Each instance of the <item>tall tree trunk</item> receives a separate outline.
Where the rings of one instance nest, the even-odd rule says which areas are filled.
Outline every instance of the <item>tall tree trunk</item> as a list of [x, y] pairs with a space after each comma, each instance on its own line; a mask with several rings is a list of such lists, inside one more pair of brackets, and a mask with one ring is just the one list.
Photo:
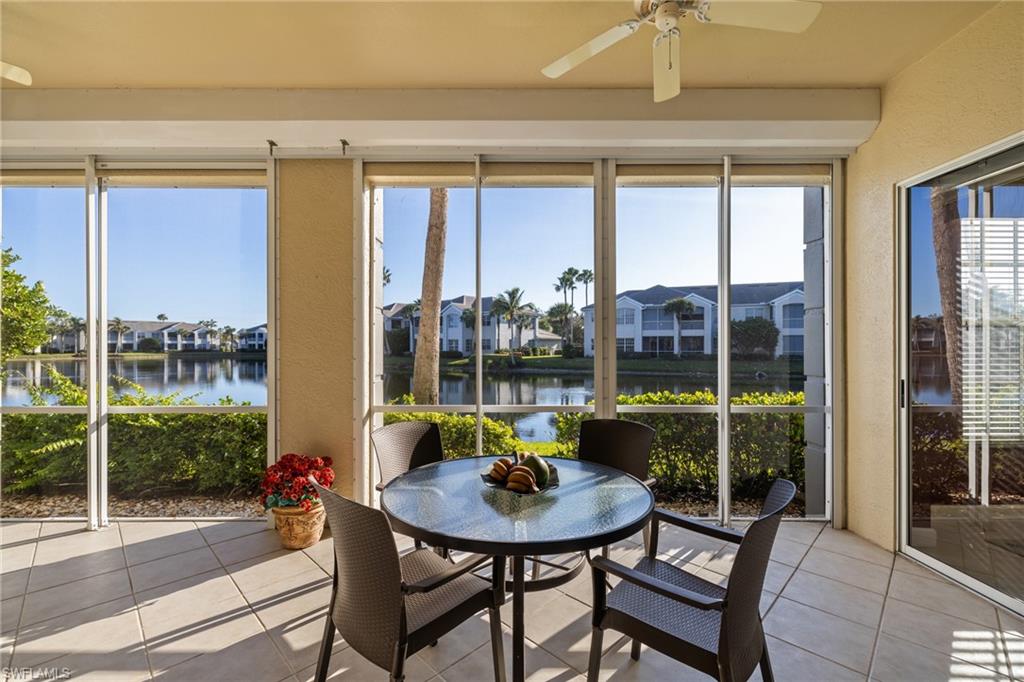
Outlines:
[[953, 404], [962, 404], [962, 357], [959, 265], [961, 245], [961, 227], [957, 191], [953, 189], [933, 188], [931, 196], [933, 239], [941, 305], [943, 316], [942, 324], [946, 339], [946, 357]]
[[439, 396], [440, 309], [442, 297], [443, 269], [446, 246], [448, 193], [446, 188], [431, 188], [430, 193], [430, 204], [426, 239], [420, 310], [420, 333], [415, 352], [413, 380], [413, 393], [416, 404], [438, 404]]

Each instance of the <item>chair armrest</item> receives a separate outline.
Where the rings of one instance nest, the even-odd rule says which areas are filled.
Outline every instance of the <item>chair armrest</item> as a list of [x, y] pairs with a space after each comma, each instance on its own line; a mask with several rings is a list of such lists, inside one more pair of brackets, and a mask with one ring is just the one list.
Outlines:
[[644, 485], [645, 485], [649, 488], [653, 488], [657, 483], [657, 479], [656, 479], [652, 477], [643, 481]]
[[407, 584], [403, 582], [402, 589], [405, 594], [426, 593], [444, 585], [459, 577], [474, 570], [493, 558], [487, 555], [471, 555], [457, 563], [450, 565], [447, 569], [415, 583]]
[[724, 541], [739, 544], [745, 536], [743, 532], [706, 523], [681, 514], [656, 507], [653, 516], [655, 522], [664, 521], [673, 525]]
[[[690, 590], [685, 589], [645, 574], [603, 557], [595, 557], [590, 562], [596, 572], [602, 572], [614, 575], [626, 581], [681, 603], [703, 610], [723, 610], [724, 600], [712, 598]], [[600, 579], [603, 584], [603, 577], [594, 575], [595, 583]]]
[[379, 483], [375, 485], [375, 489], [379, 492], [383, 491], [383, 490], [385, 486], [383, 483]]

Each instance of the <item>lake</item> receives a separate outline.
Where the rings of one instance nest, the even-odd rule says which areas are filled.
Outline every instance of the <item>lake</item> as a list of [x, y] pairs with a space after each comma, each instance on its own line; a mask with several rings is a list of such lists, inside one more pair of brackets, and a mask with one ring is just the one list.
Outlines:
[[[262, 357], [205, 357], [199, 356], [134, 358], [126, 356], [109, 360], [109, 373], [137, 383], [151, 394], [193, 396], [198, 403], [213, 404], [225, 397], [258, 405], [266, 404], [266, 360]], [[483, 402], [487, 405], [585, 405], [595, 399], [593, 377], [583, 374], [563, 373], [559, 374], [505, 374], [485, 376]], [[11, 360], [6, 365], [6, 375], [0, 396], [4, 405], [25, 405], [30, 403], [27, 385], [50, 385], [45, 366], [51, 365], [80, 385], [85, 384], [86, 364], [84, 359]], [[659, 391], [686, 392], [716, 388], [715, 377], [697, 378], [663, 375], [620, 374], [619, 392], [631, 394]], [[553, 413], [492, 415], [513, 424], [519, 437], [528, 441], [551, 441], [555, 436]], [[473, 374], [442, 374], [440, 381], [440, 402], [444, 404], [474, 404], [475, 382]], [[802, 380], [758, 379], [751, 377], [736, 377], [733, 387], [734, 392], [803, 390]], [[384, 379], [384, 397], [387, 402], [412, 391], [412, 372], [408, 370], [388, 370]], [[112, 383], [115, 393], [131, 392], [129, 387]]]

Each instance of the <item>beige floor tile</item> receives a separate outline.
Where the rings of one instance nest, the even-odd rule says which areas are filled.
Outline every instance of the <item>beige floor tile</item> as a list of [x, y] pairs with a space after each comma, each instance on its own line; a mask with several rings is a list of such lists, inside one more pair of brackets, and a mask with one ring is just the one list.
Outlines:
[[782, 538], [776, 538], [772, 550], [770, 558], [774, 561], [791, 566], [797, 566], [806, 554], [810, 546], [806, 544], [796, 542]]
[[971, 594], [965, 590], [949, 582], [925, 578], [900, 572], [895, 572], [890, 583], [889, 597], [944, 613], [951, 616], [968, 620], [995, 629], [999, 627], [996, 610], [991, 604]]
[[152, 679], [145, 650], [140, 647], [135, 650], [113, 654], [105, 653], [89, 653], [71, 654], [49, 662], [46, 667], [67, 672], [71, 679], [95, 682], [134, 682]]
[[134, 599], [128, 596], [23, 627], [19, 630], [14, 660], [16, 666], [35, 667], [67, 655], [98, 656], [108, 655], [116, 657], [144, 651], [142, 633]]
[[[315, 664], [324, 629], [331, 592], [329, 585], [314, 590], [290, 595], [283, 595], [265, 602], [254, 611], [282, 655], [294, 672]], [[339, 632], [335, 632], [333, 649], [340, 649], [346, 646]]]
[[177, 521], [140, 521], [136, 522], [121, 522], [120, 527], [128, 564], [132, 565], [178, 554], [206, 546], [206, 542], [193, 522]]
[[208, 624], [220, 621], [242, 612], [248, 611], [249, 607], [229, 576], [221, 568], [147, 590], [135, 593], [146, 638], [151, 642], [155, 638], [183, 630], [200, 629]]
[[195, 524], [208, 543], [213, 544], [247, 535], [261, 532], [268, 529], [266, 520], [246, 521], [199, 521]]
[[140, 564], [129, 566], [128, 570], [132, 580], [132, 587], [135, 592], [144, 591], [182, 579], [219, 568], [220, 564], [210, 549], [204, 545], [203, 547]]
[[705, 563], [701, 567], [707, 570], [726, 576], [730, 574], [737, 552], [735, 545], [727, 545], [722, 548], [711, 558]]
[[894, 554], [846, 530], [836, 530], [829, 527], [825, 527], [815, 542], [814, 547], [827, 550], [880, 565], [891, 569]]
[[10, 633], [17, 629], [21, 614], [21, 610], [24, 598], [20, 596], [3, 599], [0, 603], [0, 634], [5, 634]]
[[592, 609], [565, 595], [557, 593], [555, 597], [544, 605], [541, 613], [530, 614], [526, 621], [526, 637], [580, 672], [585, 673], [587, 668], [591, 637]]
[[[366, 659], [350, 648], [332, 652], [327, 679], [333, 682], [347, 682], [351, 681], [366, 682], [386, 682], [389, 678], [389, 673]], [[437, 680], [437, 674], [417, 654], [407, 660], [405, 670], [405, 682], [422, 682]], [[314, 665], [299, 672], [294, 676], [301, 682], [313, 682], [316, 670]], [[478, 678], [475, 681], [491, 678]]]
[[329, 537], [323, 539], [314, 546], [301, 550], [322, 568], [329, 576], [333, 573], [334, 559], [334, 553], [333, 540]]
[[805, 570], [858, 587], [881, 594], [885, 594], [887, 590], [891, 571], [887, 568], [878, 564], [857, 559], [841, 554], [821, 549], [813, 545], [799, 566], [801, 570]]
[[[525, 679], [530, 682], [583, 682], [583, 677], [561, 660], [528, 639], [525, 648]], [[493, 668], [491, 646], [489, 641], [447, 669], [440, 672], [446, 682], [476, 682], [493, 679]], [[503, 641], [506, 675], [509, 680], [512, 676], [512, 643], [510, 631], [506, 626], [503, 630]]]
[[121, 569], [35, 592], [31, 592], [26, 596], [20, 628], [39, 622], [131, 594], [130, 583], [127, 570]]
[[1014, 678], [1019, 681], [1024, 680], [1024, 619], [999, 609], [998, 614], [1002, 631], [1003, 644], [1007, 654], [1010, 667]]
[[270, 530], [264, 530], [257, 533], [248, 534], [230, 540], [210, 545], [218, 558], [225, 566], [281, 550], [281, 541], [276, 531]]
[[433, 670], [442, 671], [483, 645], [489, 645], [490, 639], [489, 619], [486, 612], [482, 612], [459, 626], [439, 639], [437, 646], [424, 648], [418, 654]]
[[[778, 639], [767, 636], [767, 641], [773, 674], [776, 680], [791, 682], [862, 682], [866, 676]], [[750, 678], [751, 682], [761, 682], [762, 677], [758, 668]]]
[[764, 621], [766, 633], [807, 651], [811, 651], [834, 662], [864, 674], [868, 673], [876, 630], [790, 600], [780, 596]]
[[117, 522], [110, 525], [110, 526], [99, 531], [89, 531], [84, 521], [46, 521], [41, 523], [38, 539], [61, 536], [69, 536], [83, 533], [106, 532], [112, 528], [116, 531]]
[[945, 578], [936, 572], [916, 562], [901, 556], [896, 556], [894, 564], [894, 571], [896, 571], [920, 577], [936, 580], [945, 580]]
[[781, 595], [789, 599], [876, 629], [880, 621], [884, 599], [882, 595], [797, 569]]
[[763, 589], [772, 592], [781, 593], [796, 569], [791, 566], [774, 561], [769, 561], [766, 571], [764, 585]]
[[100, 531], [82, 531], [74, 534], [40, 540], [37, 545], [27, 589], [31, 592], [59, 585], [82, 578], [125, 568], [125, 559], [120, 536], [116, 525]]
[[194, 682], [205, 679], [232, 680], [251, 682], [277, 682], [289, 676], [292, 671], [278, 652], [267, 634], [262, 632], [229, 644], [217, 650], [202, 654], [172, 667], [158, 675], [156, 679], [168, 682]]
[[[209, 618], [166, 631], [157, 637], [151, 636], [146, 623], [146, 646], [152, 670], [157, 674], [204, 654], [217, 654], [248, 639], [259, 638], [273, 651], [273, 646], [255, 615], [247, 609], [232, 609], [217, 617]], [[254, 667], [250, 674], [258, 674], [258, 670]]]
[[315, 561], [302, 552], [278, 549], [274, 552], [232, 564], [226, 568], [242, 593], [250, 603], [275, 595], [331, 583], [330, 579]]
[[0, 552], [0, 597], [7, 598], [16, 596], [25, 592], [28, 584], [29, 572], [35, 552], [35, 543], [4, 547]]
[[41, 525], [39, 522], [8, 522], [4, 521], [0, 523], [0, 546], [7, 547], [20, 543], [29, 542], [38, 538]]
[[661, 523], [659, 532], [658, 553], [673, 563], [692, 563], [700, 565], [704, 564], [717, 554], [722, 548], [726, 547], [726, 543], [694, 532], [684, 530], [666, 523]]
[[824, 522], [799, 521], [784, 521], [780, 524], [777, 537], [781, 539], [808, 545], [813, 544], [814, 540], [817, 538], [825, 524]]
[[969, 663], [997, 671], [1006, 664], [1006, 656], [998, 630], [895, 599], [890, 597], [886, 602], [881, 627], [882, 632], [920, 645], [948, 656], [954, 656]]
[[604, 642], [607, 648], [602, 658], [599, 678], [600, 682], [644, 682], [655, 681], [690, 682], [703, 682], [711, 678], [651, 648], [643, 646], [639, 660], [633, 661], [630, 656], [632, 640], [612, 631], [605, 631]]
[[985, 680], [1007, 680], [1009, 679], [991, 670], [979, 667], [950, 656], [883, 633], [879, 637], [871, 674], [872, 679], [881, 682], [932, 682], [940, 680], [977, 680], [981, 682]]

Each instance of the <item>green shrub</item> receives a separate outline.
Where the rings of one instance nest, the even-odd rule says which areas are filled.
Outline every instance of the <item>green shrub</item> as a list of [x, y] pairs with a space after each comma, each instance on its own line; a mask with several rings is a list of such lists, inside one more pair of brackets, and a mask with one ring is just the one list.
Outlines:
[[[623, 413], [621, 418], [646, 424], [656, 431], [650, 459], [650, 475], [658, 479], [658, 492], [672, 497], [687, 496], [713, 500], [718, 494], [718, 421], [713, 413]], [[802, 414], [733, 414], [731, 476], [734, 495], [741, 498], [762, 497], [773, 479], [779, 476], [789, 477], [802, 487], [804, 476], [804, 422]], [[633, 396], [619, 395], [616, 402], [621, 405], [717, 405], [717, 397], [710, 392], [674, 393], [664, 391]], [[561, 413], [556, 416], [556, 437], [559, 455], [575, 457], [581, 421], [592, 416], [584, 413]], [[733, 398], [732, 404], [757, 405], [804, 405], [803, 392], [752, 393]]]
[[[225, 414], [118, 414], [108, 417], [108, 469], [110, 492], [127, 496], [142, 496], [173, 492], [237, 494], [256, 492], [266, 460], [266, 415], [258, 413], [233, 413]], [[86, 449], [87, 427], [85, 415], [44, 414], [20, 414], [3, 416], [3, 456], [1, 472], [4, 492], [51, 492], [65, 488], [83, 490], [86, 479]], [[51, 395], [59, 405], [86, 405], [86, 391], [50, 367], [51, 388], [33, 388], [33, 404], [44, 405]], [[117, 396], [112, 389], [108, 397], [111, 406], [191, 405], [196, 403], [189, 396], [149, 396], [141, 386], [115, 379], [131, 390]], [[220, 405], [236, 405], [229, 399], [222, 399]]]
[[[384, 413], [384, 423], [388, 424], [405, 421], [431, 421], [438, 424], [441, 432], [442, 442], [446, 456], [450, 458], [458, 458], [476, 456], [476, 417], [472, 415], [422, 412], [424, 413]], [[517, 438], [511, 426], [504, 422], [483, 417], [483, 453], [504, 454], [526, 449], [525, 444]]]
[[147, 337], [140, 340], [137, 345], [138, 351], [149, 353], [158, 353], [163, 351], [163, 347], [159, 340], [149, 337]]

